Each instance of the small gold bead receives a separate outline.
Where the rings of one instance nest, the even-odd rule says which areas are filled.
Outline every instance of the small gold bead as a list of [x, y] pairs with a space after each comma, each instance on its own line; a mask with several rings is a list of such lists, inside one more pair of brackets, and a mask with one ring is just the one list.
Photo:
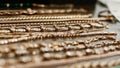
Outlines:
[[67, 57], [72, 57], [76, 56], [76, 52], [74, 51], [67, 51], [66, 54]]
[[15, 49], [15, 53], [17, 56], [24, 55], [25, 55], [29, 53], [27, 50], [23, 49], [17, 49], [16, 51]]
[[110, 50], [110, 48], [106, 46], [104, 47], [103, 48], [105, 52], [109, 52]]
[[37, 55], [41, 52], [37, 49], [36, 49], [32, 51], [32, 55]]
[[45, 59], [49, 60], [53, 58], [55, 56], [51, 53], [44, 53], [43, 56], [44, 59], [47, 60]]
[[27, 63], [32, 62], [32, 58], [29, 56], [23, 56], [19, 58], [19, 62], [23, 63]]
[[94, 50], [92, 49], [86, 49], [86, 53], [89, 55], [94, 54]]

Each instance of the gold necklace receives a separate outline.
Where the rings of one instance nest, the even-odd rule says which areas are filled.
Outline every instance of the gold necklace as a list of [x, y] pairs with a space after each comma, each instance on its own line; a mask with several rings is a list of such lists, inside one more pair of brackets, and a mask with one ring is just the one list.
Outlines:
[[[21, 34], [18, 38], [14, 38], [14, 35], [13, 37], [12, 35], [13, 38], [8, 39], [4, 40], [1, 40], [0, 43], [1, 45], [5, 44], [18, 42], [22, 41], [26, 41], [33, 40], [41, 39], [54, 38], [52, 39], [59, 38], [64, 38], [77, 37], [84, 37], [91, 36], [104, 35], [116, 35], [116, 33], [84, 33], [82, 34], [78, 32], [80, 31], [73, 33], [75, 32], [65, 32], [51, 33], [28, 33], [22, 36]], [[7, 37], [6, 36], [6, 38], [7, 38]], [[9, 38], [9, 37], [8, 36], [8, 38]]]

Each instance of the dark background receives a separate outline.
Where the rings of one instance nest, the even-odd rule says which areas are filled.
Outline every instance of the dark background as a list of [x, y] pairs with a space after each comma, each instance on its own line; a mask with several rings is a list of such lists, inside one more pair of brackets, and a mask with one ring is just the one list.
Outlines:
[[47, 4], [64, 4], [68, 3], [79, 4], [79, 5], [82, 4], [90, 4], [95, 3], [96, 0], [0, 0], [0, 3], [34, 3]]

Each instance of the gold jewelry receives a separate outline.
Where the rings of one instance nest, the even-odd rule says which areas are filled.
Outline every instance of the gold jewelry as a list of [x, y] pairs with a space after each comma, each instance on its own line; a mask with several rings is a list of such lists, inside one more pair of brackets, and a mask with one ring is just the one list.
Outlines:
[[84, 37], [91, 36], [104, 35], [104, 36], [107, 35], [111, 35], [109, 36], [114, 35], [116, 35], [116, 33], [79, 33], [79, 31], [74, 33], [70, 32], [65, 32], [51, 33], [28, 33], [28, 34], [24, 36], [25, 35], [22, 36], [21, 34], [21, 37], [8, 39], [6, 40], [1, 40], [0, 43], [1, 45], [5, 44], [18, 42], [23, 41], [35, 40], [40, 39], [54, 38], [64, 38], [77, 37]]

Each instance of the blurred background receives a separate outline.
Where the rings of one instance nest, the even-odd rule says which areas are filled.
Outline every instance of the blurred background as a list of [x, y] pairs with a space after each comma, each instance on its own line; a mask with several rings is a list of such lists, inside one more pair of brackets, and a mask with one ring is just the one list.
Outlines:
[[[96, 2], [96, 0], [0, 0], [0, 8], [3, 9], [5, 8], [6, 9], [8, 5], [10, 7], [8, 8], [24, 8], [33, 7], [33, 3], [36, 4], [47, 4], [45, 5], [54, 4], [59, 4], [57, 5], [66, 4], [73, 4], [77, 6], [84, 6], [82, 5], [88, 6], [86, 5], [93, 6]], [[22, 7], [21, 6], [22, 4]]]

